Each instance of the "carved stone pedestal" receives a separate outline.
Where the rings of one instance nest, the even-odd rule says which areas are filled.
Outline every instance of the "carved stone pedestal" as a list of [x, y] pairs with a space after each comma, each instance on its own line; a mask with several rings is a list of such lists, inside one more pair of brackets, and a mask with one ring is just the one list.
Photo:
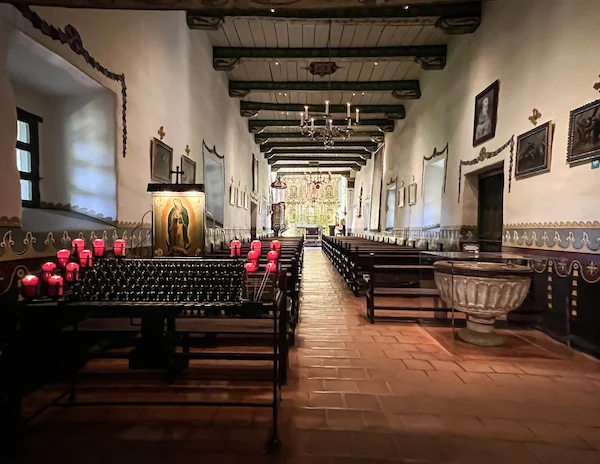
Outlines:
[[516, 309], [522, 304], [527, 295], [531, 282], [531, 268], [510, 264], [481, 262], [439, 261], [434, 263], [435, 271], [435, 281], [441, 297], [448, 307], [452, 307], [467, 314], [467, 327], [458, 332], [459, 338], [466, 342], [482, 346], [498, 346], [504, 343], [503, 337], [494, 331], [494, 323], [496, 318]]

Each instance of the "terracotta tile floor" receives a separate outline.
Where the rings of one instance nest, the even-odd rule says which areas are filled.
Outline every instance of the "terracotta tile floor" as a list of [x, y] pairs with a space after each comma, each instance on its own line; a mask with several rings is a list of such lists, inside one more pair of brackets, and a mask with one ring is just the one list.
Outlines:
[[[31, 426], [18, 462], [136, 463], [173, 462], [274, 462], [319, 464], [408, 462], [415, 463], [576, 463], [600, 463], [600, 363], [579, 353], [570, 352], [537, 332], [518, 332], [553, 356], [538, 359], [528, 351], [527, 357], [519, 357], [519, 349], [498, 352], [461, 345], [453, 354], [420, 326], [388, 322], [371, 325], [364, 319], [364, 298], [353, 297], [320, 249], [306, 249], [302, 302], [296, 349], [292, 351], [290, 381], [284, 389], [280, 430], [283, 447], [276, 455], [264, 454], [263, 446], [268, 437], [270, 410], [214, 407], [77, 408], [54, 410], [43, 415]], [[136, 373], [126, 378], [138, 383], [137, 396], [142, 399], [163, 398], [171, 394], [167, 385], [145, 392]], [[269, 398], [266, 391], [240, 390], [238, 396]], [[182, 385], [192, 388], [198, 380], [181, 380]]]

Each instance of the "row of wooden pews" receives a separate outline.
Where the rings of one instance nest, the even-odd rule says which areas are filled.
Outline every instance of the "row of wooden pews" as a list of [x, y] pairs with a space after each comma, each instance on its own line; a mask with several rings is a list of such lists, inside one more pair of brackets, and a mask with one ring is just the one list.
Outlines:
[[[439, 307], [443, 305], [435, 285], [433, 263], [440, 258], [414, 247], [414, 243], [407, 245], [399, 241], [382, 241], [359, 237], [323, 237], [323, 250], [356, 296], [366, 290], [367, 316], [370, 322], [374, 324], [376, 311], [383, 310], [419, 312], [424, 309], [435, 312], [436, 317], [446, 317], [446, 310]], [[414, 319], [413, 315], [403, 318]]]
[[[289, 315], [288, 322], [289, 326], [288, 333], [288, 342], [292, 347], [295, 342], [295, 330], [299, 320], [300, 286], [302, 277], [303, 257], [303, 251], [304, 241], [303, 237], [284, 237], [272, 238], [264, 237], [260, 239], [263, 252], [259, 261], [259, 265], [263, 267], [267, 264], [267, 254], [272, 240], [277, 240], [281, 243], [280, 254], [278, 261], [282, 269], [286, 271], [286, 292], [289, 304], [288, 305]], [[209, 257], [217, 257], [230, 256], [230, 248], [220, 247], [219, 248], [210, 250], [208, 254]], [[251, 240], [242, 240], [242, 246], [240, 255], [240, 259], [246, 259], [250, 248]]]

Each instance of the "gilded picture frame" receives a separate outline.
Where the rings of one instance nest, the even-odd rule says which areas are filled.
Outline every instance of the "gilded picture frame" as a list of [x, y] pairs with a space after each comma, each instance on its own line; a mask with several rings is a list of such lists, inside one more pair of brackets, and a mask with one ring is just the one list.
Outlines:
[[475, 105], [473, 131], [473, 146], [477, 146], [495, 137], [496, 131], [499, 94], [499, 80], [497, 80], [475, 97]]
[[171, 175], [173, 160], [173, 148], [167, 145], [157, 138], [153, 138], [151, 142], [151, 178], [152, 182], [163, 183], [171, 183]]
[[182, 173], [181, 178], [181, 184], [196, 184], [196, 167], [197, 163], [187, 156], [183, 155], [182, 154], [180, 162], [180, 168]]
[[405, 206], [406, 200], [406, 186], [402, 186], [398, 188], [398, 208], [402, 208]]
[[515, 169], [515, 179], [518, 180], [545, 173], [550, 171], [552, 150], [553, 124], [549, 121], [544, 124], [529, 131], [517, 137], [517, 143]]
[[570, 164], [577, 164], [600, 157], [600, 100], [597, 100], [571, 111], [569, 122], [567, 162]]
[[411, 206], [415, 205], [417, 202], [417, 183], [410, 183], [408, 187], [408, 205]]

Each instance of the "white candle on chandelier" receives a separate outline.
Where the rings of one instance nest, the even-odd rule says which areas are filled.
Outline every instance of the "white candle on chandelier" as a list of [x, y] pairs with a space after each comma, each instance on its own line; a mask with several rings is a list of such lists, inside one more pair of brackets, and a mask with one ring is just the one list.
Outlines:
[[349, 116], [348, 121], [348, 129], [351, 129], [351, 123], [352, 125], [351, 119]]
[[332, 119], [329, 119], [329, 128], [332, 129], [333, 121]]
[[306, 104], [304, 107], [305, 111], [304, 116], [307, 121], [309, 117], [309, 108]]
[[351, 116], [351, 104], [349, 101], [347, 104], [347, 117], [350, 118]]
[[305, 125], [304, 124], [304, 119], [305, 121], [304, 114], [303, 112], [298, 113], [300, 114], [301, 126]]
[[330, 102], [331, 101], [327, 100], [325, 102], [325, 114], [328, 115], [329, 115], [329, 106]]
[[311, 118], [311, 129], [314, 130], [314, 124], [315, 126], [314, 122], [314, 118]]
[[356, 108], [356, 123], [358, 124], [360, 120], [360, 112], [359, 108]]

